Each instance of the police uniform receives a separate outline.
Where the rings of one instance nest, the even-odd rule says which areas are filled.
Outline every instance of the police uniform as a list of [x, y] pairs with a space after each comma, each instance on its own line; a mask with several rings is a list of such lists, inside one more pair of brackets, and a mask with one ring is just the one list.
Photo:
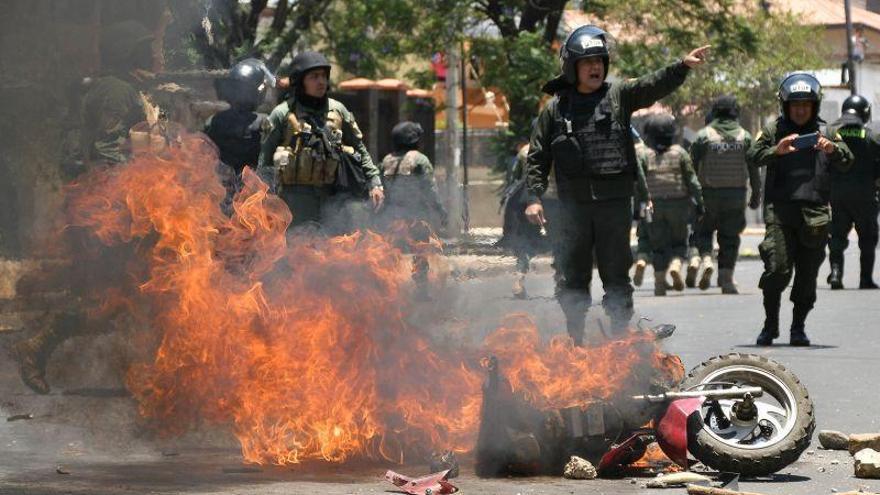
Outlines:
[[718, 284], [727, 295], [738, 293], [733, 277], [736, 262], [741, 241], [740, 236], [746, 226], [745, 212], [749, 187], [753, 199], [759, 198], [761, 187], [760, 175], [756, 169], [748, 167], [745, 156], [752, 143], [752, 136], [737, 123], [738, 107], [732, 97], [721, 97], [716, 102], [712, 112], [714, 119], [705, 127], [699, 131], [690, 151], [694, 167], [700, 182], [706, 206], [706, 214], [695, 225], [696, 244], [702, 261], [702, 275], [699, 281], [700, 290], [708, 289], [714, 268], [712, 259], [713, 249], [713, 238], [717, 233], [718, 251]]
[[[687, 242], [689, 231], [688, 220], [695, 205], [698, 211], [703, 211], [701, 190], [687, 153], [680, 145], [670, 144], [676, 130], [671, 116], [655, 116], [646, 126], [646, 135], [648, 146], [642, 149], [638, 159], [646, 181], [647, 191], [653, 204], [652, 221], [644, 223], [652, 255], [652, 261], [655, 277], [655, 295], [661, 296], [666, 295], [666, 272], [669, 268], [675, 290], [684, 290], [684, 282], [681, 276], [682, 260], [687, 255]], [[668, 131], [662, 127], [671, 127]]]
[[[766, 229], [765, 238], [758, 247], [765, 267], [758, 286], [763, 290], [765, 322], [757, 341], [758, 345], [770, 345], [779, 334], [779, 313], [782, 293], [794, 275], [790, 298], [794, 305], [790, 344], [795, 345], [811, 345], [805, 333], [805, 321], [816, 300], [817, 274], [825, 256], [825, 248], [831, 223], [830, 196], [830, 174], [832, 169], [847, 170], [854, 158], [844, 142], [834, 139], [834, 153], [828, 154], [813, 148], [777, 155], [776, 150], [781, 139], [792, 134], [801, 135], [821, 131], [817, 115], [821, 94], [821, 86], [814, 76], [801, 72], [789, 74], [782, 82], [778, 95], [783, 107], [783, 115], [763, 128], [747, 155], [750, 167], [766, 167], [764, 214]], [[795, 100], [811, 101], [814, 105], [813, 118], [803, 126], [798, 126], [788, 118], [788, 105]]]
[[878, 239], [878, 190], [880, 186], [880, 137], [865, 125], [870, 119], [870, 106], [864, 98], [855, 94], [844, 102], [843, 115], [832, 127], [830, 132], [835, 133], [844, 141], [854, 155], [854, 164], [848, 172], [831, 169], [831, 194], [832, 222], [829, 258], [831, 269], [828, 281], [832, 289], [841, 289], [844, 264], [844, 252], [848, 245], [848, 235], [854, 226], [857, 234], [860, 253], [860, 289], [877, 289], [872, 276]]
[[565, 314], [569, 333], [577, 343], [582, 342], [585, 328], [585, 315], [591, 303], [590, 290], [594, 252], [605, 291], [603, 304], [612, 321], [614, 331], [625, 330], [633, 313], [632, 288], [628, 271], [633, 263], [629, 242], [633, 214], [632, 203], [637, 166], [630, 127], [631, 114], [637, 109], [647, 107], [673, 91], [683, 83], [690, 69], [681, 61], [642, 78], [603, 84], [599, 90], [584, 95], [577, 91], [576, 60], [599, 55], [608, 66], [608, 34], [595, 26], [583, 26], [573, 32], [562, 47], [563, 74], [545, 85], [544, 91], [554, 96], [541, 111], [530, 144], [527, 166], [527, 182], [531, 203], [539, 203], [547, 188], [550, 171], [554, 170], [560, 204], [558, 248], [555, 253], [555, 268], [557, 272], [557, 297]]

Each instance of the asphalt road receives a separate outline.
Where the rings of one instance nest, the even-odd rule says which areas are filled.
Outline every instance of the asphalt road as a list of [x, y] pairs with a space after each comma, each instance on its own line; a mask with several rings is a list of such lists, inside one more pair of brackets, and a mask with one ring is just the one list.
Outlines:
[[[134, 421], [134, 402], [118, 390], [119, 382], [103, 377], [101, 362], [85, 365], [85, 383], [67, 380], [59, 364], [54, 365], [51, 377], [60, 391], [46, 398], [33, 395], [21, 385], [6, 354], [0, 364], [0, 416], [30, 412], [35, 419], [0, 423], [0, 493], [33, 494], [205, 493], [308, 494], [382, 493], [392, 488], [380, 479], [387, 467], [404, 473], [425, 474], [425, 465], [397, 467], [380, 464], [335, 466], [319, 464], [263, 468], [258, 472], [230, 472], [242, 467], [235, 443], [226, 433], [211, 431], [196, 432], [178, 440], [155, 440]], [[824, 281], [828, 268], [822, 267], [818, 305], [808, 320], [807, 331], [815, 345], [809, 348], [787, 347], [785, 330], [779, 346], [758, 349], [752, 345], [762, 322], [761, 298], [756, 286], [762, 267], [755, 259], [740, 262], [736, 276], [743, 294], [723, 297], [717, 287], [705, 292], [689, 290], [662, 298], [653, 297], [651, 271], [645, 285], [636, 291], [636, 311], [658, 322], [671, 322], [679, 327], [665, 348], [681, 356], [688, 369], [717, 354], [736, 352], [758, 353], [776, 359], [794, 371], [807, 387], [815, 403], [818, 428], [857, 432], [880, 431], [880, 303], [880, 291], [829, 291]], [[430, 314], [444, 313], [457, 322], [466, 321], [467, 338], [477, 342], [496, 327], [502, 316], [518, 310], [531, 313], [546, 336], [564, 330], [563, 318], [552, 296], [552, 276], [542, 269], [528, 279], [529, 300], [520, 301], [510, 298], [511, 275], [485, 276], [451, 283]], [[769, 494], [821, 494], [860, 488], [880, 493], [880, 480], [860, 480], [853, 477], [851, 457], [846, 453], [820, 450], [815, 442], [802, 459], [771, 479], [741, 482], [742, 489]], [[463, 493], [498, 494], [575, 494], [685, 493], [683, 489], [655, 490], [641, 488], [647, 478], [582, 481], [547, 478], [483, 480], [475, 477], [465, 458], [462, 476], [456, 481]], [[858, 275], [852, 268], [846, 272], [846, 286], [855, 287]], [[784, 301], [782, 323], [784, 329], [789, 324], [791, 304]], [[78, 343], [74, 342], [56, 359], [71, 359]], [[857, 267], [856, 251], [850, 247], [847, 259], [848, 267]], [[99, 346], [110, 351], [116, 348], [109, 336]], [[744, 248], [753, 249], [759, 239], [748, 236]], [[601, 284], [595, 280], [594, 299], [601, 299]], [[603, 313], [597, 306], [592, 314]]]

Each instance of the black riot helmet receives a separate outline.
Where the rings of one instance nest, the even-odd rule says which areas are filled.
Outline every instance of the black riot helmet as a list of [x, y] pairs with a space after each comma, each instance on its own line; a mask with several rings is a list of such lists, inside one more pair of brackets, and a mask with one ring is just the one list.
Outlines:
[[732, 95], [722, 95], [714, 100], [710, 114], [712, 120], [722, 118], [736, 120], [739, 118], [739, 113], [740, 109], [736, 98]]
[[127, 20], [108, 25], [102, 28], [100, 42], [100, 56], [102, 68], [106, 70], [117, 70], [124, 71], [134, 69], [150, 69], [152, 64], [152, 42], [155, 36], [147, 27], [135, 20]]
[[814, 103], [813, 119], [817, 118], [819, 106], [822, 98], [821, 84], [815, 76], [807, 72], [799, 71], [787, 74], [783, 79], [779, 87], [778, 98], [782, 106], [783, 115], [788, 116], [788, 104], [793, 101], [809, 101]]
[[647, 120], [644, 127], [646, 143], [649, 147], [661, 152], [669, 148], [673, 142], [677, 132], [677, 126], [674, 118], [671, 114], [665, 113], [650, 116]]
[[265, 98], [268, 86], [274, 86], [274, 76], [268, 69], [263, 62], [253, 58], [249, 58], [236, 63], [230, 70], [227, 78], [215, 80], [215, 87], [219, 98], [229, 102], [234, 105], [256, 108]]
[[403, 121], [394, 126], [391, 132], [391, 136], [394, 149], [398, 151], [408, 150], [412, 150], [417, 148], [424, 133], [422, 126], [418, 123], [410, 121]]
[[573, 30], [560, 49], [560, 56], [563, 74], [567, 82], [571, 84], [577, 84], [577, 61], [589, 57], [598, 56], [602, 58], [605, 68], [606, 78], [611, 54], [616, 44], [614, 38], [604, 30], [594, 25], [585, 25]]
[[291, 81], [294, 86], [300, 86], [304, 75], [309, 71], [320, 68], [325, 69], [329, 75], [331, 68], [329, 61], [320, 53], [312, 51], [305, 51], [296, 55], [293, 59], [291, 65]]
[[859, 117], [863, 123], [868, 123], [871, 119], [871, 104], [867, 99], [859, 95], [851, 95], [842, 103], [842, 114], [853, 114]]

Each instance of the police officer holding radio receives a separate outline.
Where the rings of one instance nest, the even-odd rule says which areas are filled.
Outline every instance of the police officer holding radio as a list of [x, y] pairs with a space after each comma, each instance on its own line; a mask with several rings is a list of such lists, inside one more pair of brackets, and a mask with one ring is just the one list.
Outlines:
[[849, 149], [837, 136], [829, 139], [820, 127], [821, 120], [818, 115], [822, 95], [820, 82], [811, 74], [804, 72], [789, 73], [782, 81], [778, 93], [782, 115], [762, 129], [746, 156], [751, 167], [767, 167], [764, 198], [765, 238], [758, 248], [765, 266], [759, 285], [763, 292], [765, 322], [757, 341], [757, 345], [768, 346], [779, 336], [779, 315], [782, 293], [794, 275], [790, 298], [794, 305], [789, 344], [796, 346], [809, 346], [810, 342], [805, 332], [805, 319], [815, 303], [818, 271], [824, 259], [831, 219], [830, 203], [830, 170], [846, 171], [852, 163], [853, 156]]
[[585, 336], [585, 315], [591, 303], [590, 292], [594, 253], [604, 288], [603, 306], [610, 317], [613, 332], [625, 331], [633, 312], [632, 287], [628, 271], [633, 262], [629, 239], [633, 211], [632, 202], [636, 179], [636, 160], [630, 126], [631, 115], [635, 110], [649, 106], [678, 88], [684, 81], [690, 69], [704, 63], [707, 47], [698, 48], [679, 61], [644, 77], [611, 83], [605, 81], [615, 40], [598, 26], [586, 25], [573, 30], [561, 48], [562, 74], [545, 85], [543, 91], [554, 96], [540, 113], [531, 139], [527, 162], [528, 204], [525, 215], [533, 224], [546, 224], [541, 198], [547, 189], [549, 173], [554, 169], [561, 210], [558, 221], [559, 244], [555, 251], [555, 268], [557, 272], [557, 296], [566, 318], [568, 332], [576, 344], [582, 344]]

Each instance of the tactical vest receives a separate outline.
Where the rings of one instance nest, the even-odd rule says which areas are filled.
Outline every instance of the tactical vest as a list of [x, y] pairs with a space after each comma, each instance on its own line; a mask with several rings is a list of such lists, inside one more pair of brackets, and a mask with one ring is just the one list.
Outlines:
[[401, 155], [393, 153], [386, 155], [382, 161], [383, 181], [388, 203], [401, 206], [408, 205], [414, 207], [421, 204], [424, 187], [423, 181], [425, 180], [424, 171], [418, 168], [418, 160], [420, 153], [415, 150], [411, 150]]
[[558, 99], [558, 105], [567, 107], [565, 111], [557, 107], [554, 117], [554, 134], [551, 141], [551, 152], [556, 173], [557, 185], [561, 199], [571, 198], [576, 199], [589, 197], [589, 181], [597, 179], [631, 179], [634, 175], [634, 155], [629, 158], [627, 150], [632, 151], [631, 135], [629, 129], [622, 126], [613, 115], [611, 101], [609, 92], [600, 100], [591, 116], [578, 129], [574, 128], [571, 112], [571, 100], [569, 96]]
[[[808, 149], [790, 153], [777, 157], [777, 164], [767, 169], [766, 188], [765, 198], [767, 203], [772, 203], [776, 201], [800, 201], [817, 204], [828, 204], [830, 197], [830, 187], [829, 158], [825, 153], [815, 149]], [[777, 124], [777, 130], [775, 134], [775, 143], [795, 131]], [[801, 133], [809, 131], [804, 129]]]
[[342, 145], [343, 116], [339, 110], [331, 107], [327, 114], [327, 118], [324, 129], [316, 129], [306, 122], [301, 122], [293, 109], [288, 114], [283, 136], [282, 145], [278, 147], [273, 157], [274, 162], [279, 171], [280, 180], [283, 185], [327, 186], [335, 183], [341, 152], [354, 153], [353, 147]]
[[746, 131], [740, 128], [735, 137], [726, 139], [715, 129], [711, 127], [706, 127], [708, 142], [707, 151], [699, 171], [699, 179], [702, 186], [706, 188], [746, 188], [748, 177], [745, 158], [746, 152]]
[[688, 197], [688, 191], [685, 185], [681, 165], [684, 151], [681, 147], [673, 145], [660, 156], [654, 149], [648, 148], [645, 153], [647, 161], [646, 179], [649, 192], [653, 199], [679, 199]]

